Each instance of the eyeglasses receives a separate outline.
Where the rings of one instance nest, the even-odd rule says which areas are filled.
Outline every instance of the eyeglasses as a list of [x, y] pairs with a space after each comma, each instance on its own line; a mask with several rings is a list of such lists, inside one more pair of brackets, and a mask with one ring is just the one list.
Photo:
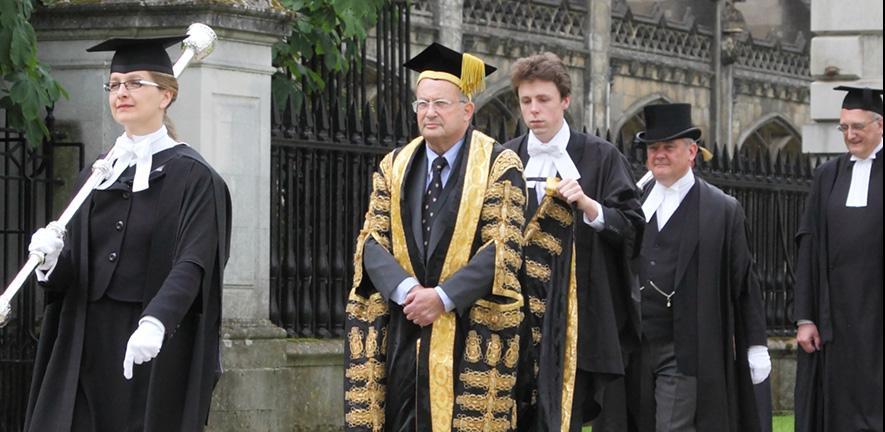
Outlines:
[[[412, 105], [413, 111], [416, 113], [425, 111], [432, 105], [435, 111], [442, 111], [446, 110], [452, 106], [455, 102], [450, 101], [446, 99], [436, 99], [430, 100], [422, 99], [418, 99], [414, 101], [413, 100]], [[466, 100], [459, 100], [458, 103], [466, 103]]]
[[872, 119], [864, 123], [840, 124], [835, 128], [844, 134], [849, 132], [851, 130], [857, 131], [861, 131], [867, 126], [872, 123], [876, 121], [876, 119]]
[[160, 85], [154, 82], [147, 80], [139, 79], [120, 82], [113, 81], [103, 84], [103, 87], [106, 92], [118, 92], [121, 86], [125, 88], [126, 90], [131, 91], [139, 89], [143, 86], [146, 85], [157, 87], [160, 87]]

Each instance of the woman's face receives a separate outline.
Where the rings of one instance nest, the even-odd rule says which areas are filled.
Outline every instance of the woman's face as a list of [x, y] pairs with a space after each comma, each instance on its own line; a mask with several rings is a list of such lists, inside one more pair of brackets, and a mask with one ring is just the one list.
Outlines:
[[[154, 82], [149, 72], [145, 71], [133, 71], [126, 73], [112, 73], [109, 78], [109, 83], [113, 89], [108, 92], [108, 100], [112, 115], [116, 122], [124, 126], [127, 133], [131, 135], [143, 135], [151, 133], [162, 127], [165, 110], [171, 102], [172, 92], [150, 84]], [[137, 81], [143, 81], [140, 85]]]

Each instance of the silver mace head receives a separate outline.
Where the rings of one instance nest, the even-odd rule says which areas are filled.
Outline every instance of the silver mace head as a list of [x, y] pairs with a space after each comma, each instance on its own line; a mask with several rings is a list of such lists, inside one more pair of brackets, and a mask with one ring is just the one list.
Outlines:
[[191, 48], [194, 53], [194, 60], [199, 61], [203, 59], [210, 54], [214, 49], [217, 36], [215, 32], [207, 25], [200, 23], [194, 23], [189, 26], [187, 31], [188, 37], [182, 43], [183, 49]]

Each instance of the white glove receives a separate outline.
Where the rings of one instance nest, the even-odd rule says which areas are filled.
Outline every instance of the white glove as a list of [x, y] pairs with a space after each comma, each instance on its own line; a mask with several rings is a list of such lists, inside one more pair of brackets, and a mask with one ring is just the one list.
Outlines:
[[128, 380], [132, 378], [133, 374], [133, 364], [140, 364], [148, 362], [157, 356], [160, 351], [162, 345], [165, 332], [165, 327], [159, 320], [151, 316], [145, 316], [139, 322], [139, 326], [132, 334], [127, 344], [123, 365], [123, 376]]
[[63, 240], [66, 228], [56, 221], [48, 223], [47, 227], [38, 229], [32, 236], [28, 249], [30, 253], [42, 255], [43, 259], [42, 263], [36, 267], [35, 272], [39, 282], [45, 282], [49, 278], [56, 265], [64, 244]]
[[764, 381], [769, 375], [772, 369], [771, 362], [767, 346], [757, 345], [749, 347], [748, 352], [748, 361], [750, 369], [752, 382], [755, 385]]

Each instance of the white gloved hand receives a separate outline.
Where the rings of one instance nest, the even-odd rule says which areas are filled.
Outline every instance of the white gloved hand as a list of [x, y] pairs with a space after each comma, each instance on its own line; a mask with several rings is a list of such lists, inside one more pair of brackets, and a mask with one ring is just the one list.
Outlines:
[[160, 351], [163, 342], [165, 331], [164, 325], [157, 319], [151, 316], [144, 316], [139, 322], [139, 326], [132, 334], [127, 344], [123, 365], [123, 376], [128, 380], [132, 378], [133, 374], [133, 364], [140, 364], [148, 362], [157, 356]]
[[755, 385], [764, 381], [769, 375], [772, 369], [771, 362], [767, 346], [757, 345], [749, 347], [748, 352], [748, 361], [750, 369], [752, 382]]
[[55, 267], [64, 245], [64, 241], [65, 227], [56, 221], [48, 223], [47, 227], [38, 229], [32, 236], [31, 242], [28, 247], [29, 253], [42, 255], [43, 259], [42, 263], [36, 267], [35, 272], [39, 281], [44, 282], [48, 279]]

